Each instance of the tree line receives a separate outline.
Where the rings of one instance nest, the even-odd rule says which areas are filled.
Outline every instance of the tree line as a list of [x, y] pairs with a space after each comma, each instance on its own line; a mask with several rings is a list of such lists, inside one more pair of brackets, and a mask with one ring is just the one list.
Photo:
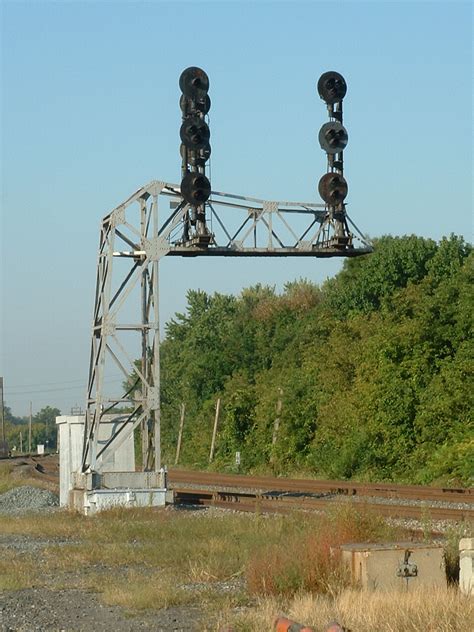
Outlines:
[[[32, 450], [36, 452], [36, 446], [40, 444], [44, 445], [47, 450], [56, 449], [57, 445], [57, 440], [56, 417], [61, 414], [60, 409], [48, 405], [44, 407], [34, 415], [32, 416], [31, 433], [31, 438]], [[19, 453], [23, 448], [23, 452], [27, 452], [28, 448], [29, 432], [29, 417], [20, 417], [13, 415], [9, 406], [4, 405], [5, 435], [10, 451]]]
[[453, 235], [438, 242], [417, 236], [383, 237], [376, 240], [374, 254], [345, 261], [340, 273], [319, 286], [304, 279], [286, 284], [283, 292], [258, 284], [243, 290], [238, 296], [189, 290], [186, 311], [168, 321], [162, 348], [162, 437], [165, 462], [174, 461], [182, 402], [187, 406], [180, 463], [192, 467], [207, 467], [217, 398], [221, 399], [221, 413], [212, 468], [233, 471], [236, 451], [241, 453], [241, 471], [421, 483], [472, 483], [474, 474], [473, 379], [473, 342], [472, 333], [474, 258], [471, 245]]
[[[438, 242], [417, 236], [385, 237], [374, 240], [374, 254], [345, 261], [341, 272], [320, 286], [303, 279], [286, 284], [282, 292], [259, 284], [245, 289], [237, 296], [189, 290], [186, 311], [169, 320], [161, 349], [162, 444], [164, 463], [174, 463], [183, 402], [186, 410], [179, 464], [194, 467], [236, 471], [235, 452], [241, 453], [240, 471], [247, 472], [424, 483], [474, 484], [473, 292], [474, 256], [471, 245], [453, 235]], [[41, 443], [56, 448], [56, 408], [48, 405], [32, 417], [32, 446]], [[10, 446], [20, 447], [20, 431], [25, 451], [28, 438], [28, 417], [14, 417], [5, 405], [6, 436]], [[208, 463], [217, 399], [221, 404], [213, 462]]]

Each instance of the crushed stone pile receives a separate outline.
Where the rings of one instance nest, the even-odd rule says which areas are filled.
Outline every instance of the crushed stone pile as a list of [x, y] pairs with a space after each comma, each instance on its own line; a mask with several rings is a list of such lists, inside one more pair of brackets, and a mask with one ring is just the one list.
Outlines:
[[19, 513], [43, 511], [55, 507], [59, 506], [59, 500], [58, 496], [50, 491], [30, 486], [22, 486], [10, 490], [5, 493], [0, 495], [0, 514], [14, 515]]

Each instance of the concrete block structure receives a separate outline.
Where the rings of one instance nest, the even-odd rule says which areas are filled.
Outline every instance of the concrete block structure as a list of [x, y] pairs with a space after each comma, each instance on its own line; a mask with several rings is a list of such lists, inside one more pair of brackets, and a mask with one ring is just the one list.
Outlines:
[[[55, 417], [59, 432], [60, 478], [60, 506], [69, 506], [69, 494], [73, 487], [73, 476], [79, 469], [81, 464], [85, 415]], [[133, 436], [130, 436], [111, 456], [103, 465], [103, 472], [111, 472], [116, 471], [135, 472], [135, 462]], [[101, 424], [100, 428], [99, 445], [104, 445], [116, 429], [118, 423], [115, 415], [110, 415], [108, 419]]]
[[[165, 472], [136, 472], [133, 433], [102, 463], [101, 472], [80, 472], [84, 437], [84, 415], [77, 416], [57, 416], [56, 421], [59, 433], [60, 475], [60, 506], [76, 510], [87, 515], [116, 506], [134, 507], [163, 506], [167, 498]], [[123, 421], [115, 415], [103, 416], [100, 426], [98, 445], [103, 446], [119, 429]]]
[[446, 587], [446, 579], [443, 548], [436, 544], [405, 542], [382, 544], [346, 544], [341, 547], [343, 562], [350, 572], [352, 581], [367, 590], [392, 590], [397, 589], [412, 590], [420, 586], [437, 587]]
[[459, 586], [462, 593], [466, 595], [474, 596], [474, 538], [462, 538], [459, 543], [460, 563]]

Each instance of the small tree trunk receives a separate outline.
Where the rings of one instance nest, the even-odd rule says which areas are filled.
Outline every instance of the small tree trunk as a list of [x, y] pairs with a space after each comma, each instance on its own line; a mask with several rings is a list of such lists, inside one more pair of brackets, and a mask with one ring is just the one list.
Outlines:
[[184, 425], [185, 411], [185, 405], [184, 401], [181, 405], [181, 413], [179, 430], [178, 437], [177, 446], [176, 448], [175, 465], [179, 464], [178, 463], [180, 454], [182, 439], [183, 429]]
[[209, 462], [211, 463], [214, 457], [215, 445], [219, 416], [220, 410], [220, 405], [221, 401], [219, 397], [217, 400], [216, 407], [216, 411], [213, 431], [211, 445], [209, 458]]

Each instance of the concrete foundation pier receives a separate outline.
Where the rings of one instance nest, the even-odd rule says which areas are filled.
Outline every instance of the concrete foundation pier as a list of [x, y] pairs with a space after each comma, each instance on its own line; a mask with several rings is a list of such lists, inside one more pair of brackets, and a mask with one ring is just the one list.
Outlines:
[[474, 596], [474, 538], [462, 538], [459, 544], [460, 562], [459, 586], [462, 593], [466, 595]]
[[[60, 462], [60, 506], [78, 511], [87, 515], [116, 506], [133, 507], [164, 506], [167, 498], [166, 479], [166, 472], [135, 472], [134, 438], [132, 433], [102, 464], [100, 472], [81, 473], [81, 464], [85, 415], [59, 416], [55, 420], [59, 431], [58, 439]], [[123, 423], [123, 416], [109, 415], [103, 417], [100, 422], [98, 445], [103, 446], [120, 428]]]

